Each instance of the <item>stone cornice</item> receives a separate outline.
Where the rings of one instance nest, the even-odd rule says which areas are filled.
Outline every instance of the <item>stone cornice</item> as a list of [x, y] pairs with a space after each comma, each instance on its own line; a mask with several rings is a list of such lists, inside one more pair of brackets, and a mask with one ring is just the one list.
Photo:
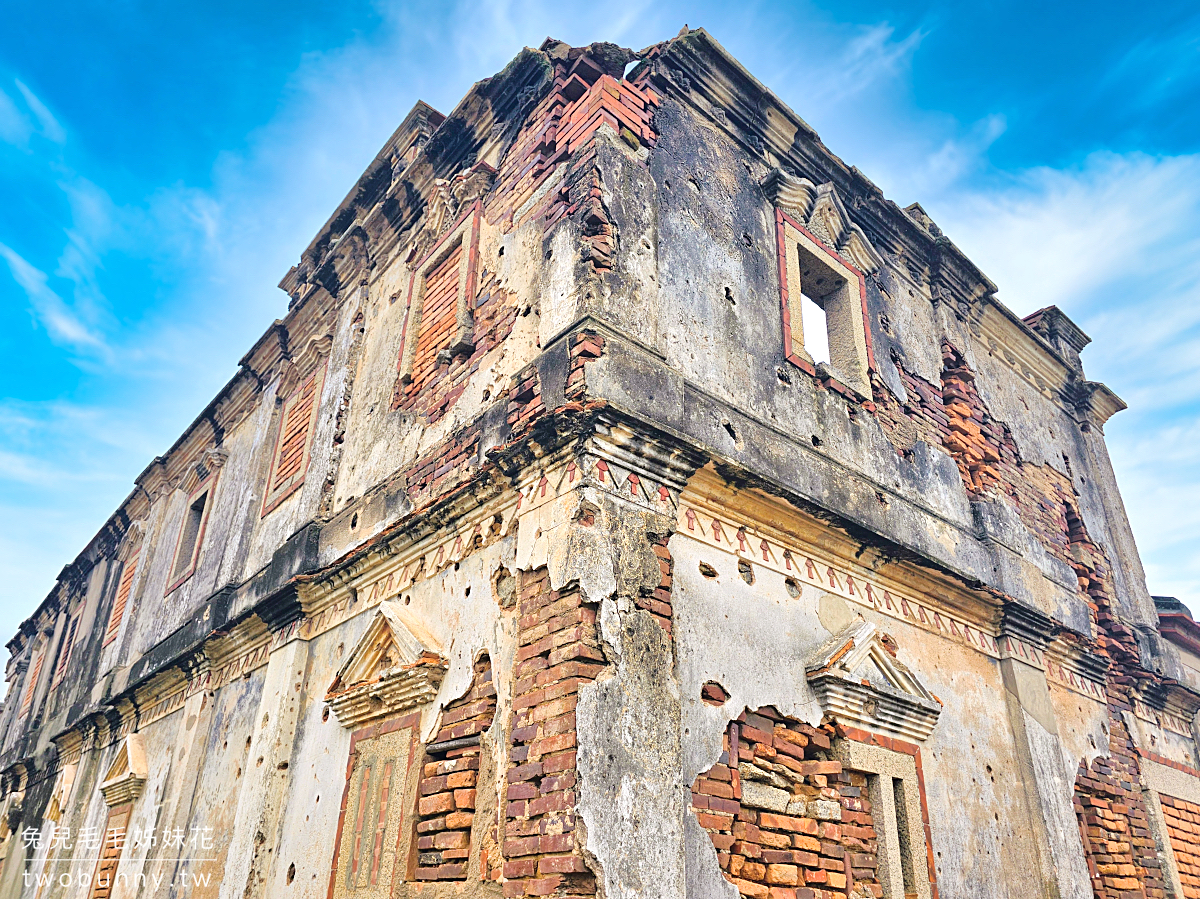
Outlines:
[[970, 302], [994, 293], [996, 287], [940, 232], [933, 234], [884, 197], [880, 189], [854, 167], [848, 166], [826, 148], [812, 128], [751, 74], [702, 28], [665, 43], [653, 63], [651, 78], [654, 89], [689, 105], [744, 146], [751, 154], [818, 184], [831, 181], [877, 249], [915, 263], [923, 259], [924, 278], [938, 281]]

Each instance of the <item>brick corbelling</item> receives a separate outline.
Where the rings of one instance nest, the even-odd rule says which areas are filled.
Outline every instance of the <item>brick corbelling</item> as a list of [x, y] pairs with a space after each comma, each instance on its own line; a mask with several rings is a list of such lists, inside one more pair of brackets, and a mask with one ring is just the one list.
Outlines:
[[503, 847], [504, 896], [596, 895], [596, 880], [586, 864], [576, 838], [577, 748], [575, 709], [580, 687], [591, 682], [606, 664], [595, 627], [596, 608], [585, 604], [577, 586], [553, 591], [545, 568], [521, 575], [518, 628], [518, 648], [515, 662], [510, 757], [506, 780]]
[[[496, 691], [493, 685], [490, 658], [485, 655], [475, 662], [472, 686], [464, 696], [448, 704], [443, 711], [440, 728], [426, 752], [418, 793], [415, 850], [416, 854], [415, 878], [420, 881], [465, 880], [476, 804], [476, 793], [481, 751], [478, 743], [438, 749], [438, 745], [451, 741], [476, 740], [491, 727], [496, 708]], [[481, 862], [486, 876], [487, 859]]]
[[[534, 219], [547, 231], [565, 216], [579, 210], [578, 198], [573, 201], [568, 185], [592, 170], [595, 134], [605, 123], [633, 143], [652, 147], [658, 138], [653, 125], [653, 113], [659, 97], [643, 83], [638, 84], [582, 69], [570, 74], [572, 60], [556, 60], [553, 87], [532, 112], [499, 167], [497, 185], [487, 200], [486, 219], [510, 230]], [[561, 171], [564, 176], [561, 183], [546, 191], [546, 184]]]
[[[765, 899], [837, 899], [850, 895], [883, 896], [883, 888], [877, 877], [877, 840], [865, 773], [844, 770], [840, 762], [827, 757], [833, 736], [871, 742], [874, 736], [857, 730], [828, 726], [814, 728], [767, 707], [742, 713], [727, 729], [718, 763], [697, 778], [692, 788], [691, 809], [714, 843], [722, 872], [743, 896]], [[837, 803], [841, 820], [833, 821], [828, 814], [782, 814], [742, 804], [744, 767], [780, 766], [794, 773], [793, 795], [807, 803]], [[916, 746], [898, 748], [885, 738], [884, 748], [916, 754]]]

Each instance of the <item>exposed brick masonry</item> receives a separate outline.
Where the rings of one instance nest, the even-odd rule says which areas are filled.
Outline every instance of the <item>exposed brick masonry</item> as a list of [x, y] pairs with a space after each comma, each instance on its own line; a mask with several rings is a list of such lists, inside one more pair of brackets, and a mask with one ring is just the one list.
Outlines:
[[605, 664], [596, 633], [594, 608], [585, 604], [576, 586], [552, 591], [545, 568], [522, 575], [519, 605], [519, 645], [516, 662], [510, 758], [507, 780], [504, 848], [504, 896], [595, 895], [596, 882], [583, 860], [576, 838], [576, 707], [579, 687], [593, 680]]
[[[876, 836], [865, 774], [843, 770], [841, 762], [827, 758], [832, 736], [830, 728], [817, 729], [779, 714], [773, 707], [742, 713], [727, 730], [719, 762], [697, 779], [692, 789], [692, 808], [714, 843], [721, 869], [743, 896], [759, 899], [832, 899], [849, 895], [879, 897], [884, 893], [877, 879]], [[788, 783], [798, 809], [793, 815], [742, 805], [743, 782], [748, 777], [777, 785]]]
[[1200, 899], [1200, 806], [1164, 795], [1160, 797], [1167, 830], [1183, 888], [1183, 899]]
[[491, 727], [496, 707], [496, 691], [493, 684], [490, 658], [484, 654], [475, 664], [472, 687], [464, 696], [448, 704], [443, 711], [440, 729], [427, 750], [419, 788], [416, 849], [417, 853], [416, 879], [421, 880], [465, 880], [476, 803], [476, 790], [480, 759], [479, 735]]

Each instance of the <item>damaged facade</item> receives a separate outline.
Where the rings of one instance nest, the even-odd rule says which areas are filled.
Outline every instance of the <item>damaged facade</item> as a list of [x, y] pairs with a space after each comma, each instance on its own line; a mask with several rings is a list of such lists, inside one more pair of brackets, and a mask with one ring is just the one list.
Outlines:
[[550, 39], [472, 89], [449, 116], [418, 103], [282, 283], [289, 307], [242, 360], [237, 374], [137, 486], [12, 639], [0, 733], [0, 897], [104, 897], [523, 897], [1127, 897], [1200, 896], [1200, 786], [1194, 722], [1200, 699], [1200, 630], [1182, 610], [1150, 596], [1101, 433], [1122, 401], [1083, 374], [1079, 355], [1089, 338], [1053, 306], [1021, 320], [995, 300], [995, 288], [917, 205], [898, 208], [700, 29], [636, 53], [603, 43], [575, 49]]

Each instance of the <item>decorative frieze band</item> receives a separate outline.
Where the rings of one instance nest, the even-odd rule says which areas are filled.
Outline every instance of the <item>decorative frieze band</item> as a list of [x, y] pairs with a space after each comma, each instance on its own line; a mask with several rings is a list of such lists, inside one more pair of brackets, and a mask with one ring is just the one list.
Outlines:
[[751, 527], [685, 501], [679, 506], [678, 532], [704, 544], [775, 571], [802, 584], [813, 586], [880, 613], [966, 645], [993, 658], [1014, 657], [1045, 671], [1047, 677], [1074, 691], [1100, 701], [1105, 700], [1104, 684], [1081, 676], [1033, 644], [1012, 635], [1000, 635], [930, 604], [914, 595], [900, 592], [891, 585], [884, 587], [864, 569], [851, 570], [843, 563], [826, 558], [809, 547], [785, 544], [771, 535], [765, 535]]

